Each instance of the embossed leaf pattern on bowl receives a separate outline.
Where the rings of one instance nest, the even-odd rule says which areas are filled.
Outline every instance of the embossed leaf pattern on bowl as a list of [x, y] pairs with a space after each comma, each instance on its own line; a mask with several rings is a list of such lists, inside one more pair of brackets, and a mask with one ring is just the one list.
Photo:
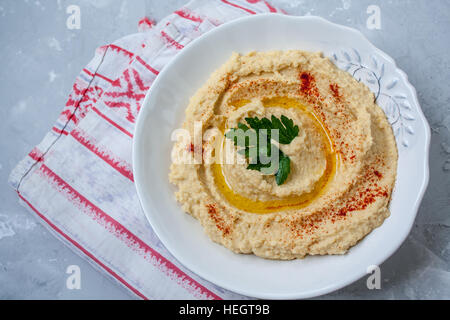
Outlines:
[[416, 118], [407, 97], [403, 92], [399, 84], [400, 82], [398, 77], [386, 77], [386, 67], [382, 58], [378, 57], [374, 54], [367, 56], [362, 56], [358, 50], [353, 49], [345, 49], [332, 54], [331, 59], [339, 68], [350, 73], [355, 79], [367, 85], [374, 94], [376, 102], [384, 111], [393, 129], [398, 144], [408, 149], [415, 134], [414, 126]]

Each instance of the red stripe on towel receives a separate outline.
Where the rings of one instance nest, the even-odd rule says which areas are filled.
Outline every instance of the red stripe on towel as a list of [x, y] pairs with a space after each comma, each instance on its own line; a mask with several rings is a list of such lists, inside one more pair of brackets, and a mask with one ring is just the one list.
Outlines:
[[118, 124], [112, 120], [102, 113], [95, 107], [93, 105], [92, 110], [95, 112], [101, 117], [107, 121], [115, 127], [130, 137], [133, 138], [133, 134], [128, 131]]
[[249, 9], [238, 5], [226, 0], [220, 0], [224, 3], [229, 5], [243, 10], [251, 14], [255, 14], [257, 13]]
[[277, 12], [276, 8], [275, 8], [268, 3], [268, 2], [264, 0], [265, 5], [266, 5], [270, 12], [275, 13]]
[[[199, 294], [211, 299], [222, 299], [186, 274], [170, 261], [156, 251], [114, 219], [91, 202], [76, 190], [44, 164], [40, 168], [41, 172], [56, 185], [58, 190], [66, 195], [68, 200], [72, 202], [87, 214], [92, 217], [94, 221], [105, 227], [106, 230], [110, 232], [125, 243], [129, 248], [137, 252], [144, 251], [145, 253], [144, 258], [150, 257], [150, 262], [169, 277], [176, 276], [178, 284], [185, 287], [191, 294]], [[187, 282], [187, 288], [185, 284]]]
[[184, 46], [176, 41], [167, 34], [166, 32], [162, 31], [161, 30], [161, 34], [165, 40], [169, 43], [169, 45], [173, 46], [177, 49], [181, 49], [185, 47]]
[[149, 299], [127, 282], [125, 280], [99, 260], [92, 254], [84, 248], [81, 245], [66, 234], [49, 220], [42, 214], [27, 200], [17, 191], [19, 197], [43, 220], [55, 231], [81, 251], [95, 262], [115, 278], [129, 289], [138, 296], [144, 299], [148, 300]]
[[123, 160], [116, 157], [109, 151], [99, 145], [92, 137], [88, 137], [85, 133], [78, 129], [71, 130], [71, 136], [77, 141], [99, 157], [116, 170], [124, 176], [130, 180], [134, 182], [132, 170], [131, 165]]
[[122, 52], [123, 53], [130, 58], [132, 58], [134, 55], [135, 54], [125, 49], [113, 44], [110, 44], [109, 47], [114, 51]]
[[88, 70], [85, 68], [82, 70], [89, 75], [89, 76], [94, 77], [96, 76], [110, 83], [114, 86], [116, 86], [118, 85], [117, 80], [113, 80], [101, 74], [97, 73], [93, 73]]
[[150, 66], [150, 65], [145, 62], [141, 57], [137, 56], [136, 59], [138, 61], [145, 67], [150, 71], [156, 75], [160, 74], [159, 73], [159, 71], [158, 71]]
[[182, 8], [182, 9], [175, 11], [174, 13], [185, 19], [187, 19], [196, 22], [201, 22], [204, 20], [200, 17], [195, 15], [186, 8]]
[[60, 134], [68, 135], [69, 133], [67, 131], [61, 130], [55, 127], [53, 127], [52, 130], [57, 133]]
[[44, 160], [44, 156], [42, 152], [35, 147], [29, 154], [30, 157], [34, 160], [38, 162], [42, 161]]

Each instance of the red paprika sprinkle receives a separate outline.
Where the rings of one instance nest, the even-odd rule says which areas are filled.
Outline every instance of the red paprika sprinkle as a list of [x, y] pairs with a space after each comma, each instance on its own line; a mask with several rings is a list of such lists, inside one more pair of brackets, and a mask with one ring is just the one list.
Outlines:
[[215, 204], [207, 204], [206, 206], [208, 210], [208, 213], [211, 218], [215, 223], [217, 228], [221, 231], [224, 236], [230, 233], [230, 227], [226, 225], [224, 219], [219, 215]]
[[309, 95], [312, 91], [314, 84], [315, 80], [314, 76], [308, 73], [304, 72], [303, 72], [300, 74], [301, 86], [300, 90], [304, 93]]
[[339, 86], [336, 84], [330, 84], [330, 90], [332, 91], [333, 95], [334, 96], [336, 100], [341, 100], [341, 96], [339, 92]]

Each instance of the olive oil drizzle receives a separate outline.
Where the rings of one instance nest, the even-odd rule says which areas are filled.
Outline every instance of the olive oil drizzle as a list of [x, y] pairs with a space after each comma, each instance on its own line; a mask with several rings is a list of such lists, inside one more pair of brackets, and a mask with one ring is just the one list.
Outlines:
[[[296, 108], [300, 110], [305, 114], [312, 119], [316, 128], [321, 134], [325, 145], [326, 163], [326, 167], [322, 176], [316, 183], [312, 191], [301, 195], [288, 197], [281, 199], [265, 201], [261, 201], [245, 197], [233, 191], [228, 182], [224, 173], [222, 164], [216, 163], [212, 165], [214, 180], [220, 192], [229, 203], [234, 207], [240, 210], [252, 213], [264, 214], [289, 210], [300, 209], [309, 205], [312, 201], [321, 196], [329, 183], [333, 178], [335, 174], [338, 161], [337, 153], [334, 152], [332, 142], [328, 131], [320, 119], [310, 110], [296, 99], [287, 97], [276, 97], [262, 100], [264, 107], [279, 107], [287, 109]], [[231, 104], [237, 109], [249, 104], [251, 100], [237, 100]]]

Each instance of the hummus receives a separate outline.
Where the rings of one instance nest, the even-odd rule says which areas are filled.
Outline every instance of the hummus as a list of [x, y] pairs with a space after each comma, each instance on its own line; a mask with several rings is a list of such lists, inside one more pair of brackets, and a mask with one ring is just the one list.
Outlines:
[[[178, 187], [176, 198], [184, 210], [199, 221], [210, 238], [237, 253], [251, 253], [269, 259], [289, 259], [302, 258], [306, 255], [343, 254], [385, 220], [389, 215], [388, 207], [396, 176], [397, 162], [397, 148], [392, 130], [381, 108], [376, 105], [373, 93], [349, 74], [337, 68], [321, 54], [298, 51], [275, 51], [271, 52], [254, 52], [244, 55], [235, 54], [213, 74], [203, 87], [192, 97], [187, 108], [183, 128], [190, 134], [188, 139], [180, 139], [174, 145], [172, 155], [187, 154], [185, 162], [173, 161], [168, 179]], [[278, 185], [274, 176], [248, 169], [248, 159], [242, 156], [232, 164], [223, 160], [224, 133], [250, 117], [269, 118], [289, 117], [300, 130], [290, 144], [279, 144], [280, 151], [290, 158], [290, 173], [283, 184]], [[196, 131], [201, 131], [200, 139], [195, 140]]]

